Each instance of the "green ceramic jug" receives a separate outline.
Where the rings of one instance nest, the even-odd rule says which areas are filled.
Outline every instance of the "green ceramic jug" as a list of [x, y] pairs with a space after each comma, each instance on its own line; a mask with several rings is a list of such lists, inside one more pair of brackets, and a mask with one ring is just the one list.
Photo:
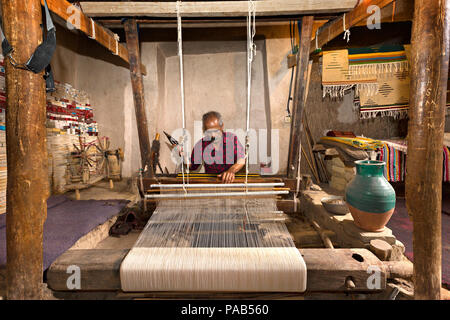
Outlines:
[[355, 223], [359, 228], [369, 231], [382, 231], [394, 212], [396, 200], [395, 190], [393, 188], [383, 175], [385, 162], [368, 160], [355, 161], [357, 173], [353, 180], [347, 185], [346, 192], [346, 201]]

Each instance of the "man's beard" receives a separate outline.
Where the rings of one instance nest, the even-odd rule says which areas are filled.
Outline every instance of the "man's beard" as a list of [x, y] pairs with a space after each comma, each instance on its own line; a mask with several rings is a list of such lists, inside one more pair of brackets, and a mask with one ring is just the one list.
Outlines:
[[215, 147], [219, 147], [222, 144], [223, 140], [223, 133], [219, 130], [215, 131], [205, 131], [206, 137], [208, 137]]

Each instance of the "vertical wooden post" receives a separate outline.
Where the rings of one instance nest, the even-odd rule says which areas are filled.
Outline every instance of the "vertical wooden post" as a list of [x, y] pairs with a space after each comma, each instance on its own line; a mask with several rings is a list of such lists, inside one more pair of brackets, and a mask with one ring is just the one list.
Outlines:
[[414, 228], [413, 234], [415, 299], [440, 299], [441, 279], [441, 211], [443, 156], [443, 137], [444, 129], [447, 81], [449, 64], [449, 1], [425, 0], [415, 0], [415, 6], [412, 35], [410, 104], [408, 134], [408, 151], [406, 185], [406, 202], [407, 208], [413, 220]]
[[139, 46], [139, 41], [137, 29], [137, 24], [135, 19], [127, 19], [124, 24], [124, 28], [126, 36], [126, 40], [129, 57], [130, 70], [135, 110], [138, 134], [140, 147], [142, 168], [148, 167], [147, 175], [151, 177], [154, 175], [151, 154], [151, 150], [145, 106], [144, 90], [141, 69], [141, 62]]
[[[48, 190], [46, 135], [46, 103], [45, 84], [42, 73], [38, 74], [15, 68], [10, 63], [9, 58], [5, 58], [7, 107], [6, 128], [7, 156], [7, 207], [6, 226], [7, 248], [7, 299], [41, 299], [43, 273], [43, 225], [46, 218]], [[21, 63], [25, 63], [42, 40], [42, 20], [40, 0], [1, 0], [4, 32], [14, 50], [12, 54], [15, 60]]]
[[288, 162], [287, 172], [288, 178], [295, 178], [296, 176], [299, 164], [298, 163], [301, 138], [303, 129], [302, 120], [307, 84], [308, 69], [310, 50], [311, 37], [314, 18], [313, 16], [304, 16], [301, 21], [301, 31], [299, 45], [299, 51], [297, 55], [297, 66], [295, 80], [294, 102], [292, 114]]

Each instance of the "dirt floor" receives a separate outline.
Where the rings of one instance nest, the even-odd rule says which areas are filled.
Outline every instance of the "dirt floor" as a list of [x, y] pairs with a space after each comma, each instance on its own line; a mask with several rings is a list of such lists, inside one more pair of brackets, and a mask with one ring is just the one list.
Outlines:
[[[80, 200], [116, 200], [121, 199], [130, 201], [129, 206], [134, 205], [139, 198], [137, 189], [130, 180], [125, 180], [119, 181], [114, 181], [112, 190], [110, 187], [110, 181], [102, 181], [89, 188], [80, 190]], [[133, 245], [139, 234], [134, 232], [126, 236], [120, 238], [108, 237], [108, 226], [106, 222], [104, 226], [100, 226], [90, 233], [96, 233], [96, 237], [88, 237], [85, 240], [81, 239], [75, 246], [86, 248], [96, 248], [97, 244], [101, 248], [123, 248], [131, 248]], [[5, 299], [6, 293], [6, 270], [1, 268], [0, 269], [0, 300]], [[43, 284], [43, 299], [48, 300], [59, 299], [54, 296], [52, 291], [47, 288], [46, 284]], [[76, 198], [75, 191], [71, 191], [64, 194], [70, 199], [75, 200]], [[97, 299], [105, 298], [107, 299], [112, 297], [106, 296], [96, 296]], [[96, 240], [99, 236], [104, 239], [104, 243]]]

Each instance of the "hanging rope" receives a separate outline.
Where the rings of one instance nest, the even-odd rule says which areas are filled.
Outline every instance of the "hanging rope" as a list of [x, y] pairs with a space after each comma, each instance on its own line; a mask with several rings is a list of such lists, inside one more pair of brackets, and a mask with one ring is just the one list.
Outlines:
[[[245, 184], [247, 185], [248, 180], [249, 166], [249, 143], [250, 121], [251, 95], [252, 69], [252, 65], [254, 57], [256, 54], [256, 46], [254, 43], [254, 38], [256, 31], [256, 9], [254, 1], [250, 0], [248, 3], [247, 30], [247, 99], [246, 122], [246, 136], [245, 151], [246, 169]], [[246, 192], [249, 190], [246, 186]]]
[[343, 19], [343, 25], [344, 35], [343, 39], [348, 41], [347, 42], [347, 44], [350, 40], [350, 34], [351, 34], [349, 29], [346, 28], [346, 15], [344, 12]]
[[319, 41], [318, 43], [319, 32], [320, 28], [317, 28], [315, 35], [315, 51], [316, 53], [321, 51], [321, 48], [319, 48]]
[[[186, 132], [185, 105], [184, 84], [184, 71], [183, 62], [182, 39], [182, 34], [181, 9], [181, 0], [178, 0], [176, 4], [177, 18], [178, 50], [179, 61], [180, 73], [180, 80], [181, 102], [182, 125], [183, 131], [183, 135], [180, 141], [180, 153], [182, 161], [181, 165], [182, 175], [183, 189], [186, 195], [187, 191], [185, 187], [186, 182], [185, 181], [184, 162], [185, 164], [185, 155], [184, 148], [185, 150]], [[189, 170], [190, 162], [187, 156], [186, 161], [187, 165], [186, 170], [187, 178], [187, 182], [189, 185]]]

